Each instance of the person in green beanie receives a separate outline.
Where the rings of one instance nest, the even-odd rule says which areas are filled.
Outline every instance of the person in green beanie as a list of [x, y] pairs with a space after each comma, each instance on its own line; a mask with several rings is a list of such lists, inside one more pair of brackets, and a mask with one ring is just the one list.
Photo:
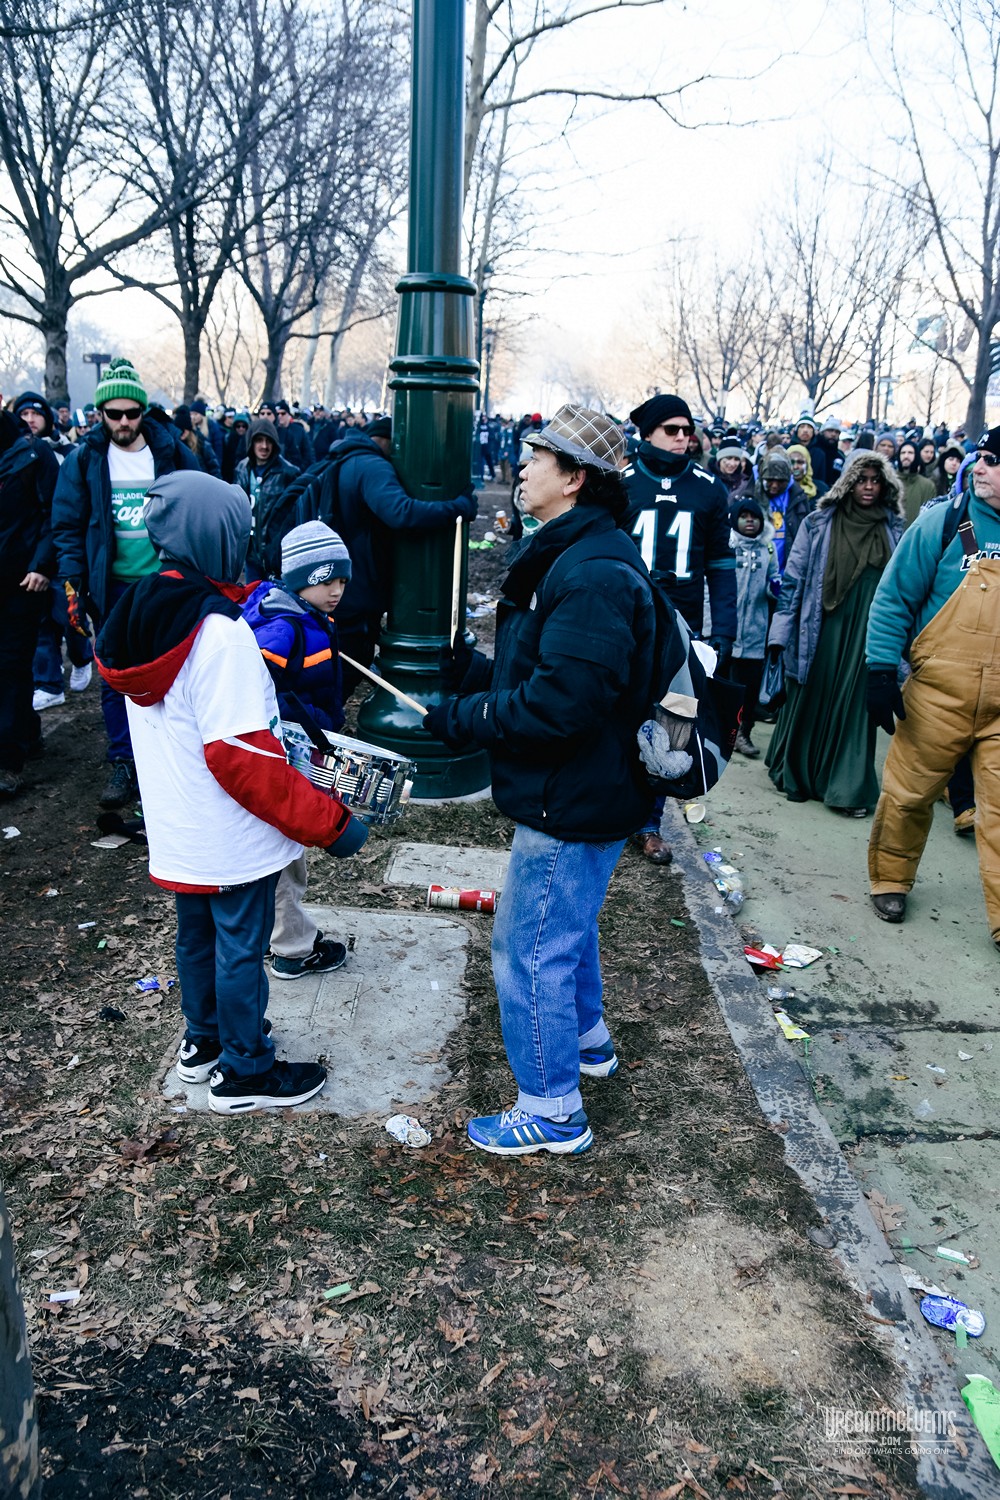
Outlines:
[[[131, 583], [160, 569], [159, 559], [145, 529], [144, 504], [146, 493], [154, 481], [171, 472], [201, 467], [167, 419], [149, 408], [146, 390], [129, 359], [113, 359], [94, 393], [100, 420], [61, 464], [53, 502], [53, 530], [59, 586], [66, 599], [71, 624], [85, 634], [84, 614], [88, 613], [99, 626]], [[138, 788], [123, 696], [102, 685], [102, 706], [108, 738], [109, 775], [100, 800], [105, 808], [121, 808], [137, 796]]]

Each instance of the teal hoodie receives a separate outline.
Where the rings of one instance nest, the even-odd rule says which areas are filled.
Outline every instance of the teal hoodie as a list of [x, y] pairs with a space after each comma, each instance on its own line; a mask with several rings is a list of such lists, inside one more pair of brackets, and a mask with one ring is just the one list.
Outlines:
[[[895, 670], [908, 654], [913, 641], [950, 598], [969, 566], [957, 534], [942, 554], [944, 526], [952, 505], [941, 503], [920, 514], [903, 535], [880, 580], [869, 614], [866, 649], [867, 664], [871, 669]], [[973, 522], [979, 549], [976, 556], [981, 559], [1000, 559], [1000, 514], [974, 495], [970, 497], [968, 516]]]

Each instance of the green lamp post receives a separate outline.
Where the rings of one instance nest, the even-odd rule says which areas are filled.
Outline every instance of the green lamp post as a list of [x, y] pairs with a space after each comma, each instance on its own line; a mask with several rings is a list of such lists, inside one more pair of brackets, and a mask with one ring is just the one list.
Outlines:
[[[413, 0], [409, 220], [407, 273], [396, 285], [400, 297], [395, 355], [390, 364], [393, 405], [393, 460], [404, 487], [418, 500], [450, 499], [470, 482], [472, 423], [478, 384], [478, 364], [472, 353], [477, 287], [460, 273], [465, 87], [464, 0]], [[457, 550], [454, 526], [423, 532], [391, 532], [392, 592], [380, 646], [380, 668], [386, 679], [420, 702], [431, 704], [447, 696], [438, 669], [440, 649], [449, 641], [457, 573], [458, 620], [465, 629], [467, 536], [464, 526]], [[357, 720], [362, 737], [408, 756], [418, 764], [413, 795], [429, 799], [468, 796], [489, 786], [488, 757], [480, 750], [452, 753], [425, 732], [421, 716], [380, 688], [362, 707]]]

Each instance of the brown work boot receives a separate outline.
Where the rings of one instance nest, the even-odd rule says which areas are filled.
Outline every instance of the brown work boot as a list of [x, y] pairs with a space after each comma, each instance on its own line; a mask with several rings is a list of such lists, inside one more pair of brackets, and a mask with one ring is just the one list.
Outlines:
[[876, 913], [881, 919], [893, 924], [898, 924], [904, 922], [907, 898], [906, 892], [889, 892], [882, 894], [871, 894], [870, 899]]
[[966, 837], [975, 835], [975, 823], [976, 811], [975, 806], [956, 815], [954, 819], [954, 831], [957, 836]]
[[672, 852], [670, 847], [657, 833], [643, 833], [635, 836], [634, 840], [642, 855], [653, 863], [662, 866], [669, 865], [672, 860]]

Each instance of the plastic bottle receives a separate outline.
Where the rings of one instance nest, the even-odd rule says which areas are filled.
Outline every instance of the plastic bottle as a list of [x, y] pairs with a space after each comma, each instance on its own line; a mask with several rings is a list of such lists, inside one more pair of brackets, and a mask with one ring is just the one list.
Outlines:
[[733, 912], [740, 911], [745, 900], [745, 892], [741, 876], [735, 868], [725, 863], [722, 854], [710, 850], [702, 856], [709, 866], [713, 882], [719, 892], [723, 897], [725, 905]]
[[1000, 1469], [1000, 1393], [987, 1376], [972, 1373], [968, 1378], [968, 1383], [961, 1389], [961, 1395], [995, 1463]]

